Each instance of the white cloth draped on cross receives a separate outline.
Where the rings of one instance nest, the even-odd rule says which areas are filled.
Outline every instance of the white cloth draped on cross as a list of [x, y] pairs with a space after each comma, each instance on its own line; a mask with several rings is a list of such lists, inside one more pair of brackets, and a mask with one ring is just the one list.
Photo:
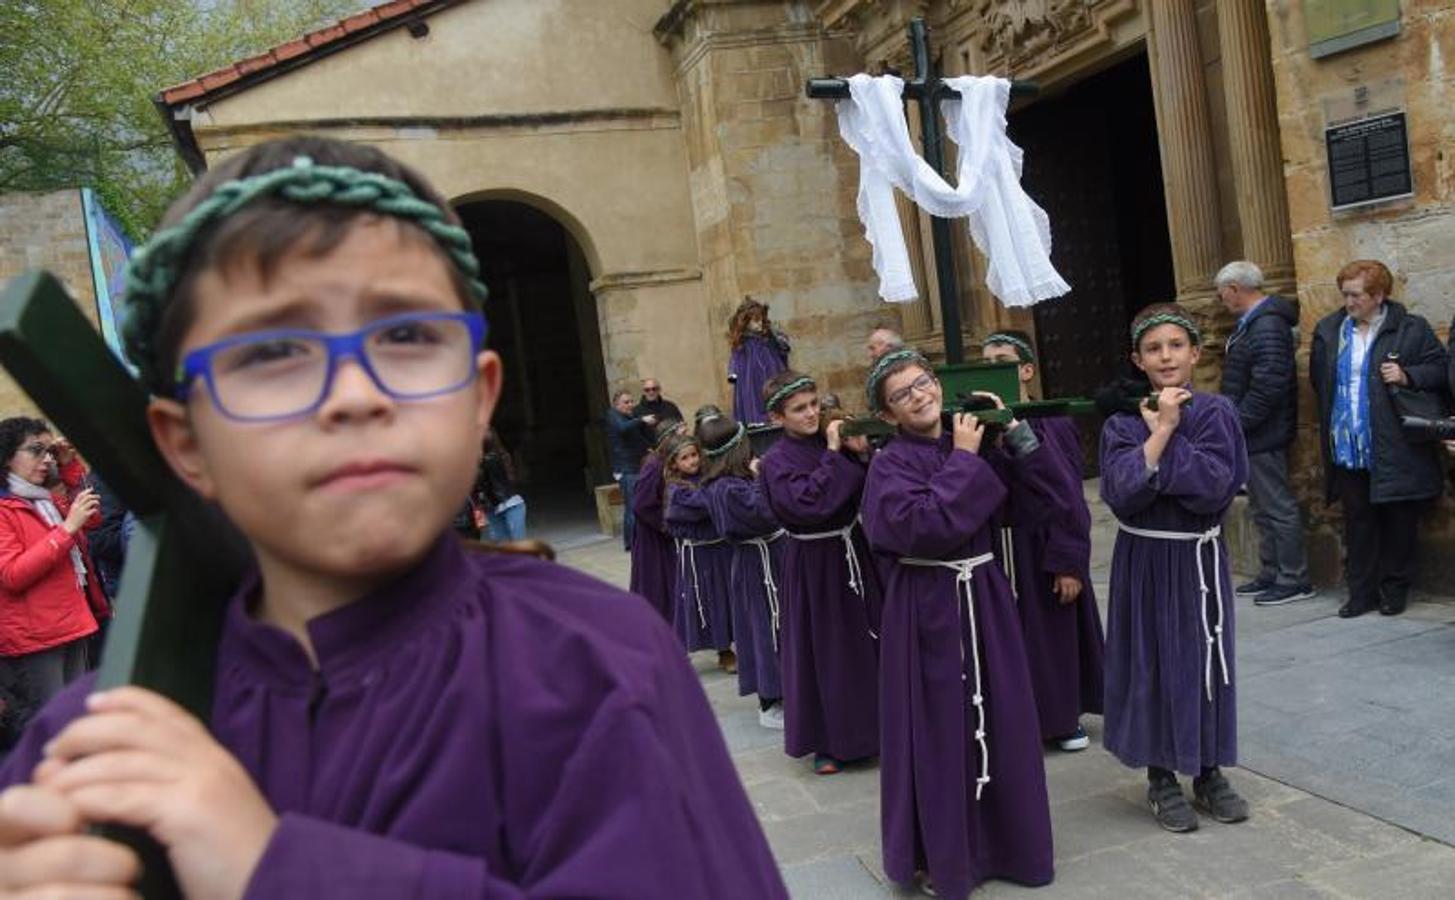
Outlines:
[[1071, 289], [1051, 265], [1049, 220], [1045, 212], [1025, 193], [1020, 183], [1023, 153], [1006, 135], [1006, 114], [1011, 82], [991, 76], [966, 76], [944, 79], [961, 97], [944, 99], [941, 105], [949, 136], [960, 147], [956, 186], [951, 186], [917, 153], [911, 141], [902, 105], [903, 80], [895, 76], [872, 77], [861, 73], [848, 79], [851, 97], [837, 103], [841, 135], [861, 159], [857, 208], [873, 250], [873, 265], [880, 280], [880, 297], [889, 302], [913, 301], [918, 296], [893, 191], [897, 187], [928, 213], [944, 218], [967, 218], [974, 243], [988, 258], [987, 286], [1007, 307], [1022, 307], [1067, 293]]

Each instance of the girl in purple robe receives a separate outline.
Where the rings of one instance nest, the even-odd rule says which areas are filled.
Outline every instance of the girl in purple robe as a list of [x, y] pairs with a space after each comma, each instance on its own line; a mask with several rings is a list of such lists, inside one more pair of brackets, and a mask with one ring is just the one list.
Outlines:
[[1236, 729], [1233, 598], [1228, 557], [1221, 530], [1224, 514], [1249, 471], [1237, 410], [1222, 395], [1194, 394], [1189, 388], [1201, 338], [1193, 321], [1175, 304], [1153, 304], [1139, 313], [1132, 324], [1133, 361], [1151, 381], [1155, 410], [1145, 401], [1106, 420], [1101, 439], [1101, 496], [1118, 520], [1108, 599], [1104, 745], [1127, 766], [1148, 768], [1148, 803], [1161, 827], [1178, 832], [1195, 831], [1199, 820], [1177, 781], [1176, 772], [1192, 775], [1195, 807], [1220, 822], [1246, 820], [1248, 809], [1219, 768], [1236, 764]]
[[[1029, 493], [1011, 497], [1010, 565], [1043, 738], [1068, 752], [1088, 747], [1089, 739], [1079, 720], [1082, 713], [1100, 714], [1103, 707], [1104, 633], [1090, 579], [1091, 517], [1082, 488], [1082, 453], [1076, 425], [1064, 415], [1028, 419], [1041, 444], [1054, 454], [1065, 473], [1066, 488], [1049, 504], [1029, 502]], [[1018, 363], [1021, 403], [1030, 400], [1028, 388], [1036, 373], [1036, 359], [1027, 333], [1007, 329], [986, 337], [982, 353], [984, 360]]]
[[733, 554], [730, 581], [740, 697], [757, 693], [760, 705], [760, 724], [768, 728], [783, 729], [781, 664], [779, 650], [780, 592], [785, 534], [769, 506], [761, 483], [756, 478], [758, 463], [753, 457], [745, 426], [725, 417], [703, 423], [700, 433], [707, 461], [702, 488], [715, 529], [731, 544]]
[[669, 444], [666, 457], [665, 523], [677, 546], [677, 587], [674, 605], [674, 629], [688, 653], [711, 648], [718, 651], [719, 667], [730, 673], [737, 672], [737, 661], [732, 649], [733, 635], [730, 589], [733, 550], [713, 524], [705, 494], [700, 490], [702, 457], [699, 443], [694, 437], [684, 436]]
[[787, 369], [790, 346], [788, 339], [770, 323], [767, 305], [748, 296], [740, 304], [729, 323], [729, 340], [731, 348], [728, 377], [734, 388], [733, 418], [746, 424], [758, 424], [766, 421], [768, 412], [763, 403], [763, 389], [770, 379]]
[[[898, 434], [874, 458], [863, 493], [864, 530], [883, 565], [886, 579], [881, 658], [881, 815], [885, 874], [898, 883], [926, 880], [940, 897], [963, 898], [987, 878], [1002, 878], [1033, 886], [1051, 882], [1054, 873], [1050, 816], [1035, 703], [1012, 590], [994, 557], [994, 517], [1008, 496], [1004, 481], [979, 453], [985, 427], [971, 414], [956, 415], [952, 431], [942, 426], [942, 389], [923, 357], [911, 349], [881, 356], [870, 374], [868, 395], [872, 407], [898, 428]], [[1043, 500], [1060, 484], [1060, 462], [1027, 425], [1015, 422], [1005, 435], [1006, 458], [1018, 485]]]
[[185, 897], [786, 897], [786, 891], [695, 674], [661, 620], [633, 596], [540, 559], [470, 552], [448, 531], [459, 498], [469, 489], [502, 381], [501, 359], [484, 348], [483, 289], [468, 237], [443, 199], [415, 174], [372, 147], [305, 136], [251, 146], [208, 170], [132, 258], [127, 290], [126, 350], [154, 395], [146, 413], [158, 449], [180, 479], [220, 507], [249, 541], [257, 566], [228, 604], [217, 650], [212, 707], [205, 723], [152, 691], [129, 686], [94, 694], [94, 676], [80, 678], [40, 713], [0, 768], [0, 883], [18, 895], [129, 896], [140, 864], [131, 849], [87, 832], [97, 822], [142, 828], [163, 846]]
[[664, 517], [665, 492], [662, 454], [669, 439], [680, 433], [684, 426], [680, 421], [670, 420], [659, 424], [657, 431], [658, 439], [653, 451], [643, 461], [632, 498], [635, 526], [631, 557], [630, 591], [647, 599], [669, 624], [674, 622], [677, 562], [674, 538], [667, 532]]
[[772, 511], [787, 531], [780, 596], [786, 754], [796, 758], [813, 753], [815, 772], [826, 775], [838, 772], [844, 762], [872, 757], [878, 753], [879, 718], [877, 705], [880, 586], [858, 523], [859, 501], [866, 469], [867, 446], [863, 438], [841, 438], [842, 421], [830, 422], [821, 434], [817, 389], [811, 378], [787, 369], [765, 385], [765, 406], [784, 435], [763, 457], [759, 473]]

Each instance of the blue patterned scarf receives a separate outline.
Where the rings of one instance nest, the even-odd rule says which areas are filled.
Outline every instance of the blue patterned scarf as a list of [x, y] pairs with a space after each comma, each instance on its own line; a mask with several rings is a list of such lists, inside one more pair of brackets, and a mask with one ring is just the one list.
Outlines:
[[1356, 397], [1351, 395], [1350, 387], [1352, 368], [1354, 318], [1346, 317], [1340, 329], [1336, 373], [1336, 390], [1332, 412], [1331, 437], [1334, 460], [1338, 467], [1354, 470], [1369, 470], [1371, 437], [1368, 398], [1369, 354], [1365, 355], [1363, 362], [1363, 388]]

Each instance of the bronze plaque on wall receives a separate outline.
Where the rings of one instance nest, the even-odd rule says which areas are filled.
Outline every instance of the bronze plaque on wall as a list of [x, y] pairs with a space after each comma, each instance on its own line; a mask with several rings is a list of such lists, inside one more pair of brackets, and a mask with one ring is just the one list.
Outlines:
[[1397, 35], [1400, 29], [1400, 0], [1305, 0], [1303, 7], [1311, 57], [1316, 59]]

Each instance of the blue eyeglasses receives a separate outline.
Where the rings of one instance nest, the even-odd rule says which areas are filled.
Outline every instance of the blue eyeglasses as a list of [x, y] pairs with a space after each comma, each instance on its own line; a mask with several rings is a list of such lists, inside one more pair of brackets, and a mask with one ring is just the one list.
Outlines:
[[185, 401], [198, 377], [204, 380], [213, 403], [227, 418], [247, 422], [273, 421], [308, 415], [321, 405], [331, 389], [336, 372], [345, 358], [355, 359], [381, 391], [400, 401], [420, 400], [461, 390], [476, 377], [476, 356], [483, 346], [487, 327], [481, 313], [410, 313], [381, 319], [356, 332], [340, 334], [291, 329], [248, 333], [199, 348], [185, 355], [178, 372], [177, 398]]

